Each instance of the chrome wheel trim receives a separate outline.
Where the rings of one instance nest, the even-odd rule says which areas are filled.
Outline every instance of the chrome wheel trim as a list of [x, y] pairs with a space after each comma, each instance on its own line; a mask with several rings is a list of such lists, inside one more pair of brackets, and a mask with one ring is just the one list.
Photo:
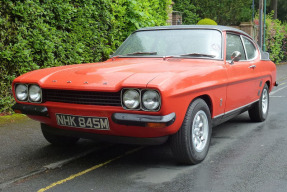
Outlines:
[[265, 115], [267, 113], [268, 109], [268, 101], [269, 103], [268, 94], [268, 90], [267, 89], [263, 89], [262, 96], [262, 103], [261, 101], [262, 107], [262, 113]]
[[208, 119], [206, 114], [203, 110], [199, 110], [194, 117], [192, 127], [192, 144], [197, 152], [200, 152], [204, 150], [206, 146], [208, 138], [209, 130], [209, 124]]

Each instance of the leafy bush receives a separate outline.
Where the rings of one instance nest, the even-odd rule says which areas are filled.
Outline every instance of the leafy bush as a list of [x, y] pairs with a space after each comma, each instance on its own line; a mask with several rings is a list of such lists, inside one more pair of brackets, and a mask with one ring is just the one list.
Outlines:
[[130, 33], [138, 28], [149, 26], [162, 25], [166, 25], [167, 15], [167, 8], [171, 0], [143, 0], [139, 1], [133, 0], [76, 0], [72, 1], [68, 0], [28, 0], [22, 1], [4, 0], [0, 2], [0, 61], [1, 65], [0, 70], [1, 75], [0, 78], [1, 90], [0, 113], [9, 110], [13, 100], [11, 94], [11, 83], [14, 78], [19, 75], [29, 71], [41, 68], [71, 64], [78, 63], [85, 63], [105, 60], [121, 43]]
[[207, 18], [203, 18], [205, 19], [201, 19], [197, 24], [198, 25], [217, 25], [217, 24], [214, 20]]
[[282, 49], [284, 57], [283, 56], [283, 61], [287, 62], [287, 22], [285, 22], [284, 24], [283, 22], [284, 32], [285, 30], [284, 37], [282, 44]]
[[267, 15], [266, 22], [266, 40], [265, 38], [266, 45], [266, 49], [270, 54], [270, 58], [273, 62], [278, 63], [285, 59], [286, 61], [286, 46], [287, 36], [286, 31], [287, 33], [286, 27], [277, 19], [272, 19], [272, 17], [273, 13], [271, 13]]

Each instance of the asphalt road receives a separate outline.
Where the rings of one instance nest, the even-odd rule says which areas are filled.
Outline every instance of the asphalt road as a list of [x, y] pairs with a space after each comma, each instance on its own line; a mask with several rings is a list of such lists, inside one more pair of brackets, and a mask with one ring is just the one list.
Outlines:
[[270, 109], [268, 119], [262, 123], [251, 123], [248, 114], [244, 113], [232, 120], [214, 128], [210, 150], [204, 162], [195, 166], [183, 166], [176, 163], [167, 145], [146, 147], [103, 143], [87, 140], [81, 140], [74, 148], [56, 148], [50, 145], [42, 136], [39, 123], [25, 118], [18, 119], [14, 122], [0, 123], [0, 191], [18, 192], [27, 191], [99, 191], [108, 192], [167, 191], [212, 191], [217, 192], [230, 191], [283, 192], [287, 191], [287, 111], [287, 65], [278, 66], [278, 78], [280, 85], [270, 95]]

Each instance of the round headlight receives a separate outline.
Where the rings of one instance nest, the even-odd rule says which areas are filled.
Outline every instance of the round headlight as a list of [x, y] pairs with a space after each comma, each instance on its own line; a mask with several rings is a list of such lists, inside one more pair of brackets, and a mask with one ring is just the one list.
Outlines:
[[148, 110], [154, 110], [158, 109], [159, 105], [160, 105], [160, 101], [161, 101], [159, 93], [156, 91], [149, 90], [145, 92], [142, 97], [142, 102], [144, 107]]
[[29, 88], [29, 100], [33, 102], [38, 102], [40, 101], [42, 97], [42, 93], [41, 88], [37, 85], [31, 85]]
[[135, 109], [139, 107], [140, 103], [140, 95], [138, 91], [134, 90], [130, 89], [132, 90], [128, 90], [124, 92], [123, 97], [123, 102], [124, 106], [128, 108], [129, 109]]
[[27, 100], [28, 94], [28, 89], [26, 85], [22, 84], [18, 84], [17, 86], [16, 84], [15, 92], [16, 96], [19, 101], [23, 101]]

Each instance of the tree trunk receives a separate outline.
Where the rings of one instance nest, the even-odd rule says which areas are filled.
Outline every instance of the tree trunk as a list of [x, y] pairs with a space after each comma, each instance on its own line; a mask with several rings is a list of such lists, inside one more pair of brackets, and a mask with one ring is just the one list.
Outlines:
[[277, 19], [277, 8], [278, 0], [272, 0], [271, 9], [275, 11], [274, 12], [273, 18], [276, 19]]
[[262, 48], [263, 43], [263, 38], [262, 40], [263, 34], [263, 0], [259, 0], [259, 23], [258, 38], [258, 44], [262, 49], [263, 47]]

